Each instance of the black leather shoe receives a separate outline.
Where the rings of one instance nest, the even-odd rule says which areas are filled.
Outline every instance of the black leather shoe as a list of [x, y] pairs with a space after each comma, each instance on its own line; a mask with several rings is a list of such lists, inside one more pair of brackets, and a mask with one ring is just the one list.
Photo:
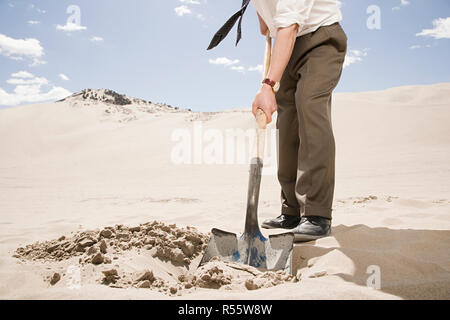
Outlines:
[[325, 237], [331, 234], [331, 220], [322, 217], [316, 216], [306, 216], [301, 218], [300, 223], [294, 228], [290, 231], [294, 233], [294, 242], [303, 242], [310, 241]]
[[280, 228], [287, 229], [291, 229], [295, 227], [299, 224], [300, 220], [300, 217], [291, 215], [282, 214], [276, 218], [272, 219], [268, 219], [263, 222], [261, 226], [262, 228], [271, 229]]

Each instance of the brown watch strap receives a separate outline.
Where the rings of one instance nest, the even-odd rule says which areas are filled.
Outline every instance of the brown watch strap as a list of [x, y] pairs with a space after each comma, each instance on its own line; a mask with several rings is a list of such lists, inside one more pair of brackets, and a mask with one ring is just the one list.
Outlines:
[[276, 82], [268, 78], [265, 78], [262, 82], [263, 84], [267, 84], [273, 88], [275, 86]]

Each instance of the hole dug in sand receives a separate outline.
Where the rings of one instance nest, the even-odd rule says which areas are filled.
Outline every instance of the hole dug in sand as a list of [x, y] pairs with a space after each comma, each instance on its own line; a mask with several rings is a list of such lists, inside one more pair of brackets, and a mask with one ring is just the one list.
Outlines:
[[145, 288], [159, 291], [167, 294], [178, 295], [200, 288], [231, 290], [252, 290], [274, 286], [287, 282], [295, 282], [296, 278], [282, 271], [261, 271], [253, 267], [220, 261], [217, 257], [197, 269], [210, 235], [201, 233], [192, 227], [181, 228], [155, 221], [132, 227], [118, 225], [98, 230], [78, 232], [68, 237], [63, 236], [56, 240], [35, 243], [17, 249], [14, 256], [24, 263], [42, 264], [42, 277], [53, 286], [63, 286], [74, 282], [73, 273], [63, 271], [75, 268], [79, 271], [77, 280], [80, 285], [99, 283], [114, 288]]
[[244, 287], [249, 290], [254, 290], [262, 288], [267, 288], [279, 285], [285, 282], [296, 282], [297, 278], [283, 271], [261, 271], [251, 266], [228, 262], [221, 261], [219, 258], [215, 257], [205, 264], [199, 267], [195, 272], [191, 283], [195, 286], [205, 288], [219, 289], [220, 288], [227, 290], [239, 289]]

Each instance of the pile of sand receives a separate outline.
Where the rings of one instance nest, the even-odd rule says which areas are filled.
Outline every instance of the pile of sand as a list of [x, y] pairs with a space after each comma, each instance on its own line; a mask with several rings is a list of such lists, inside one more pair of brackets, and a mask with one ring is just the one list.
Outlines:
[[[123, 225], [117, 225], [99, 230], [82, 231], [50, 241], [38, 242], [16, 249], [14, 256], [24, 262], [40, 264], [45, 271], [42, 278], [52, 286], [61, 283], [63, 279], [73, 284], [73, 272], [68, 272], [67, 264], [73, 271], [75, 265], [85, 284], [91, 283], [100, 283], [115, 288], [147, 288], [170, 294], [180, 294], [201, 288], [231, 290], [235, 289], [252, 290], [271, 287], [287, 282], [295, 282], [296, 278], [282, 271], [261, 271], [253, 267], [222, 261], [216, 258], [197, 268], [207, 243], [209, 235], [200, 232], [192, 227], [180, 228], [175, 225], [167, 225], [161, 222], [153, 221], [134, 227], [127, 227]], [[129, 261], [144, 259], [139, 265], [143, 269], [130, 268]]]
[[114, 258], [123, 251], [129, 250], [133, 248], [151, 250], [154, 257], [178, 264], [189, 264], [206, 246], [208, 235], [202, 234], [192, 227], [179, 228], [175, 225], [166, 225], [160, 222], [155, 221], [142, 224], [136, 227], [129, 227], [118, 225], [100, 230], [78, 232], [70, 237], [63, 236], [56, 240], [35, 243], [17, 249], [15, 257], [36, 260], [48, 260], [59, 261], [80, 255], [79, 263], [91, 263], [95, 265], [111, 263], [111, 256]]

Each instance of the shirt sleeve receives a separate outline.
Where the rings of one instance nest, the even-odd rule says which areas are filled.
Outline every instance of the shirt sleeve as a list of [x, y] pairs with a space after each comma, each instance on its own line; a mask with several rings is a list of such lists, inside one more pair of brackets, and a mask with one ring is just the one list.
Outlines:
[[274, 24], [277, 29], [279, 28], [288, 27], [294, 24], [298, 24], [300, 29], [302, 28], [309, 17], [311, 10], [315, 0], [277, 0], [276, 11], [274, 18]]

